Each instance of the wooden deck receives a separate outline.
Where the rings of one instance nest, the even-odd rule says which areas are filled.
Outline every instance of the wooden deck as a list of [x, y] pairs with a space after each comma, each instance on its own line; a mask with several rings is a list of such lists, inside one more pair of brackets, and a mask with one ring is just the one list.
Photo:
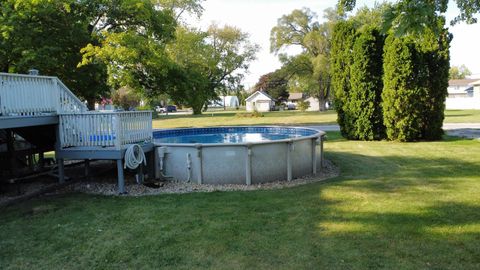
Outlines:
[[[116, 160], [118, 169], [119, 193], [125, 193], [122, 162], [127, 147], [133, 144], [139, 144], [145, 153], [153, 151], [152, 113], [148, 111], [132, 112], [104, 112], [88, 111], [86, 105], [79, 99], [56, 77], [0, 73], [0, 130], [7, 130], [8, 132], [27, 131], [36, 127], [44, 126], [50, 129], [55, 138], [55, 155], [58, 163], [60, 183], [64, 181], [64, 175], [63, 164], [65, 159], [81, 159], [86, 160], [105, 159]], [[15, 148], [15, 144], [10, 143], [6, 148], [9, 156], [14, 157], [21, 150]], [[36, 140], [36, 147], [41, 148], [42, 140]]]

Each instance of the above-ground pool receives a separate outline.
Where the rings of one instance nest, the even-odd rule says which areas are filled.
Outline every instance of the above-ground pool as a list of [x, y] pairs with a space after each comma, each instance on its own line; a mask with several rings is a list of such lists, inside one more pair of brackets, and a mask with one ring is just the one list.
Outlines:
[[315, 174], [322, 167], [323, 153], [323, 140], [324, 132], [308, 128], [286, 127], [217, 127], [213, 128], [196, 128], [161, 130], [154, 132], [154, 140], [157, 147], [156, 154], [156, 177], [174, 180], [193, 182], [201, 184], [256, 184], [277, 181], [290, 181], [295, 178]]

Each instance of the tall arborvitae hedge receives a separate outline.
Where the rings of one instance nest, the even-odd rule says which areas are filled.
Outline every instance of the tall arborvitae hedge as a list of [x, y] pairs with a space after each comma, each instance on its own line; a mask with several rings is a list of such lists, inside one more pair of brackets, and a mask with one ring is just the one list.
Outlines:
[[443, 133], [441, 128], [444, 116], [444, 104], [447, 93], [449, 61], [449, 45], [450, 37], [446, 31], [439, 37], [431, 33], [426, 33], [420, 37], [396, 37], [391, 35], [387, 38], [384, 50], [384, 89], [382, 93], [384, 122], [388, 139], [402, 141], [433, 140], [440, 139]]
[[445, 106], [445, 100], [448, 94], [449, 62], [450, 62], [449, 51], [449, 44], [451, 40], [451, 36], [446, 30], [439, 35], [432, 33], [426, 33], [424, 36], [425, 40], [420, 44], [423, 55], [424, 64], [427, 68], [427, 78], [426, 82], [427, 94], [424, 98], [426, 104], [424, 114], [424, 125], [421, 138], [427, 140], [439, 140], [443, 134], [442, 125], [443, 125]]
[[343, 136], [348, 138], [352, 136], [350, 132], [352, 129], [350, 118], [344, 110], [344, 105], [349, 94], [350, 90], [350, 70], [353, 60], [352, 53], [356, 35], [356, 31], [352, 22], [346, 21], [341, 21], [335, 25], [332, 37], [332, 43], [330, 60], [331, 70], [331, 84], [334, 96], [334, 106], [338, 115], [337, 121], [340, 127], [341, 132]]
[[350, 71], [350, 79], [351, 89], [343, 107], [346, 116], [345, 120], [350, 122], [347, 126], [352, 128], [347, 132], [349, 139], [372, 140], [379, 140], [385, 138], [385, 127], [383, 123], [383, 117], [381, 105], [381, 95], [383, 88], [383, 53], [384, 37], [379, 31], [373, 28], [364, 28], [355, 40], [353, 50], [353, 62]]

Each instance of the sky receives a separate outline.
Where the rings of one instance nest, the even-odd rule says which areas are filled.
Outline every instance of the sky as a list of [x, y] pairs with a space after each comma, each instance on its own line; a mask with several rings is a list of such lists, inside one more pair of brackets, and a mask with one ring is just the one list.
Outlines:
[[[192, 26], [198, 27], [205, 30], [214, 22], [221, 26], [226, 24], [238, 27], [244, 32], [249, 33], [251, 42], [258, 44], [261, 48], [257, 55], [257, 60], [250, 63], [249, 74], [245, 75], [244, 84], [247, 89], [255, 84], [260, 76], [278, 69], [281, 65], [276, 55], [270, 53], [270, 31], [277, 23], [278, 18], [289, 13], [295, 9], [300, 9], [306, 6], [318, 14], [318, 21], [323, 22], [323, 9], [336, 6], [337, 0], [205, 0], [203, 3], [204, 11], [201, 19], [187, 18], [187, 22]], [[475, 77], [480, 78], [480, 60], [478, 47], [480, 43], [480, 23], [472, 25], [468, 25], [462, 23], [448, 28], [454, 37], [452, 41], [450, 50], [451, 58], [451, 65], [458, 66], [464, 64], [471, 70]], [[447, 14], [447, 21], [450, 21], [458, 12], [455, 6], [450, 5]], [[366, 6], [372, 7], [376, 1], [372, 0], [357, 0], [357, 7]]]

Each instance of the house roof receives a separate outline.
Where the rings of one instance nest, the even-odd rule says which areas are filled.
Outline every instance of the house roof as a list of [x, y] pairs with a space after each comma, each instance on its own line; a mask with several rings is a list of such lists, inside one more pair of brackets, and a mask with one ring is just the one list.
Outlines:
[[480, 85], [480, 80], [476, 80], [473, 82], [469, 84], [475, 86]]
[[303, 93], [290, 93], [288, 99], [289, 100], [299, 100], [303, 99]]
[[467, 86], [472, 84], [473, 83], [478, 81], [478, 79], [457, 79], [453, 80], [449, 80], [449, 86]]
[[247, 97], [245, 101], [249, 101], [254, 98], [258, 95], [262, 95], [266, 97], [268, 99], [273, 101], [274, 100], [271, 96], [266, 93], [262, 91], [257, 91], [255, 92], [251, 95], [248, 97]]

